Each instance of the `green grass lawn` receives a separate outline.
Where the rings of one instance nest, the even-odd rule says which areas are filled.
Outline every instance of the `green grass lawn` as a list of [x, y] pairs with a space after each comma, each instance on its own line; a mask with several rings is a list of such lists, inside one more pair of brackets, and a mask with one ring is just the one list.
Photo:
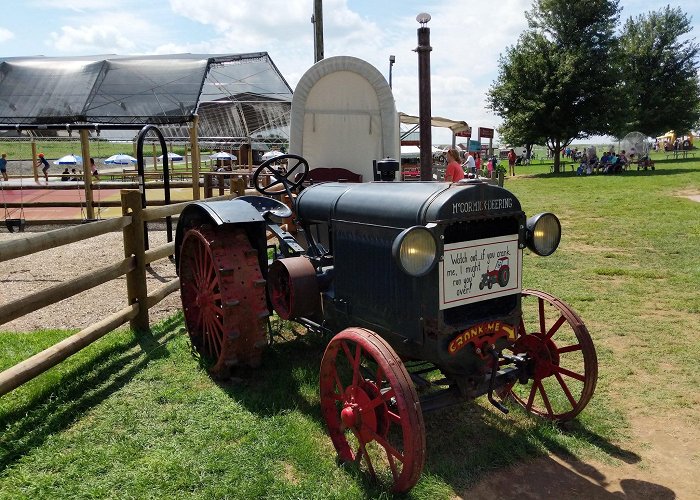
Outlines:
[[[231, 383], [215, 383], [193, 354], [180, 316], [156, 326], [152, 334], [136, 336], [127, 331], [116, 332], [0, 400], [0, 498], [333, 498], [390, 497], [352, 468], [339, 467], [320, 414], [318, 390], [318, 368], [327, 340], [313, 335], [288, 336], [267, 351], [260, 369], [241, 371]], [[407, 497], [424, 499], [451, 498], [505, 466], [549, 453], [612, 462], [638, 458], [630, 440], [629, 423], [632, 413], [674, 415], [697, 423], [700, 348], [694, 334], [700, 319], [700, 204], [680, 195], [700, 191], [700, 161], [657, 161], [655, 172], [627, 172], [619, 176], [551, 174], [547, 164], [520, 167], [516, 178], [507, 178], [505, 186], [518, 196], [527, 215], [550, 210], [560, 217], [564, 232], [559, 250], [546, 259], [525, 252], [524, 287], [544, 289], [568, 302], [586, 321], [597, 348], [600, 380], [592, 402], [574, 422], [561, 429], [515, 409], [504, 416], [483, 399], [426, 415], [428, 457], [422, 478]], [[44, 331], [25, 334], [0, 333], [0, 369], [6, 368], [66, 336], [71, 332]]]

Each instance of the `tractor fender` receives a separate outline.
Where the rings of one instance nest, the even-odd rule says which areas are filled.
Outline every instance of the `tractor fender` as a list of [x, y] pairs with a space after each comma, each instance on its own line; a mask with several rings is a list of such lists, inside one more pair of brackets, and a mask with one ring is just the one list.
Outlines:
[[220, 201], [201, 201], [188, 204], [181, 213], [178, 219], [175, 241], [175, 256], [176, 270], [179, 274], [179, 258], [180, 248], [185, 234], [190, 228], [205, 225], [221, 226], [232, 224], [258, 224], [264, 229], [266, 222], [262, 215], [248, 201], [233, 199]]

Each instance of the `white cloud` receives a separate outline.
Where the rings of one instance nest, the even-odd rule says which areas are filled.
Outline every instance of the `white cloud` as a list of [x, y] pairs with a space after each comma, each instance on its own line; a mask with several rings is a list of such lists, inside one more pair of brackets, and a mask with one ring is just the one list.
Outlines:
[[[80, 13], [88, 11], [97, 11], [105, 9], [105, 4], [94, 0], [31, 0], [27, 2], [32, 8], [41, 9], [65, 9]], [[109, 2], [109, 9], [118, 9], [122, 3], [126, 3], [122, 0], [113, 0]]]
[[0, 42], [4, 42], [9, 40], [15, 37], [14, 33], [11, 31], [4, 28], [0, 28]]
[[80, 24], [62, 26], [48, 34], [48, 43], [59, 51], [68, 54], [99, 54], [103, 53], [132, 54], [150, 52], [150, 44], [161, 36], [160, 30], [157, 26], [137, 15], [121, 12], [102, 12], [98, 14], [75, 18]]
[[[507, 45], [514, 43], [526, 24], [523, 12], [530, 7], [530, 0], [503, 0], [495, 6], [489, 2], [434, 2], [430, 9], [431, 46], [432, 104], [433, 114], [467, 121], [478, 126], [495, 126], [500, 120], [485, 109], [485, 94], [495, 73], [499, 55]], [[186, 44], [171, 43], [160, 45], [156, 52], [231, 52], [268, 51], [292, 88], [313, 62], [313, 28], [310, 22], [312, 3], [308, 0], [290, 0], [283, 3], [276, 0], [239, 0], [233, 9], [227, 0], [200, 0], [196, 4], [187, 0], [169, 0], [175, 14], [212, 27], [213, 35], [209, 40]], [[352, 55], [366, 60], [376, 67], [388, 78], [388, 55], [396, 55], [396, 64], [393, 69], [393, 89], [399, 111], [418, 114], [417, 54], [413, 51], [417, 44], [415, 13], [409, 8], [394, 9], [382, 4], [372, 11], [372, 18], [358, 14], [349, 0], [325, 0], [323, 6], [324, 40], [325, 56]]]

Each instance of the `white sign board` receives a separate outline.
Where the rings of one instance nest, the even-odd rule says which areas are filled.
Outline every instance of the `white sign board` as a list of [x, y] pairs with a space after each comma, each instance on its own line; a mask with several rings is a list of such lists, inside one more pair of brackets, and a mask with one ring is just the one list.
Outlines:
[[518, 247], [518, 234], [510, 235], [471, 241], [453, 243], [444, 245], [444, 257], [440, 264], [440, 309], [445, 309], [461, 305], [490, 299], [520, 292], [522, 287], [522, 252]]

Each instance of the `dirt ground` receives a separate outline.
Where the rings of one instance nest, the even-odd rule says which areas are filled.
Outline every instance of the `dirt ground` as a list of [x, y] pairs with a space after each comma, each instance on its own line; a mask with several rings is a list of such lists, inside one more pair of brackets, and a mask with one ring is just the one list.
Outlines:
[[[612, 453], [618, 460], [618, 465], [593, 461], [582, 462], [567, 456], [552, 455], [496, 472], [467, 491], [459, 492], [460, 497], [476, 499], [615, 499], [700, 499], [700, 445], [695, 430], [680, 413], [650, 418], [642, 415], [634, 407], [626, 411], [632, 427], [632, 440]], [[121, 233], [111, 233], [79, 243], [50, 250], [19, 259], [1, 263], [0, 280], [4, 302], [89, 272], [123, 257]], [[42, 328], [80, 329], [126, 306], [126, 285], [123, 277], [0, 326], [0, 330], [22, 332]], [[148, 276], [149, 292], [175, 277], [174, 265], [166, 259], [153, 264]], [[180, 310], [179, 293], [173, 293], [150, 311], [151, 322], [166, 318]], [[165, 230], [150, 231], [150, 247], [155, 247], [166, 242]], [[0, 235], [0, 241], [20, 237], [3, 231]]]
[[[87, 274], [124, 258], [121, 232], [115, 232], [9, 261], [0, 263], [0, 277], [1, 295], [3, 303], [23, 297], [33, 292], [54, 286], [68, 279]], [[0, 330], [21, 332], [39, 329], [82, 329], [127, 305], [125, 276], [39, 310], [10, 322], [0, 325]], [[148, 289], [150, 293], [164, 283], [176, 278], [175, 267], [167, 258], [153, 263], [147, 273]], [[178, 292], [171, 294], [149, 311], [149, 318], [152, 323], [170, 316], [180, 309], [180, 298]], [[149, 243], [152, 249], [167, 242], [166, 232], [162, 230], [149, 231]], [[26, 233], [9, 233], [4, 230], [0, 233], [0, 241], [11, 240], [45, 228], [28, 228]]]
[[632, 427], [633, 440], [625, 444], [625, 449], [614, 450], [613, 454], [619, 461], [619, 466], [590, 460], [584, 462], [568, 456], [551, 455], [500, 471], [460, 494], [460, 498], [479, 499], [624, 499], [666, 500], [677, 499], [700, 499], [700, 449], [695, 428], [676, 416], [669, 415], [651, 418], [638, 416], [627, 411]]

